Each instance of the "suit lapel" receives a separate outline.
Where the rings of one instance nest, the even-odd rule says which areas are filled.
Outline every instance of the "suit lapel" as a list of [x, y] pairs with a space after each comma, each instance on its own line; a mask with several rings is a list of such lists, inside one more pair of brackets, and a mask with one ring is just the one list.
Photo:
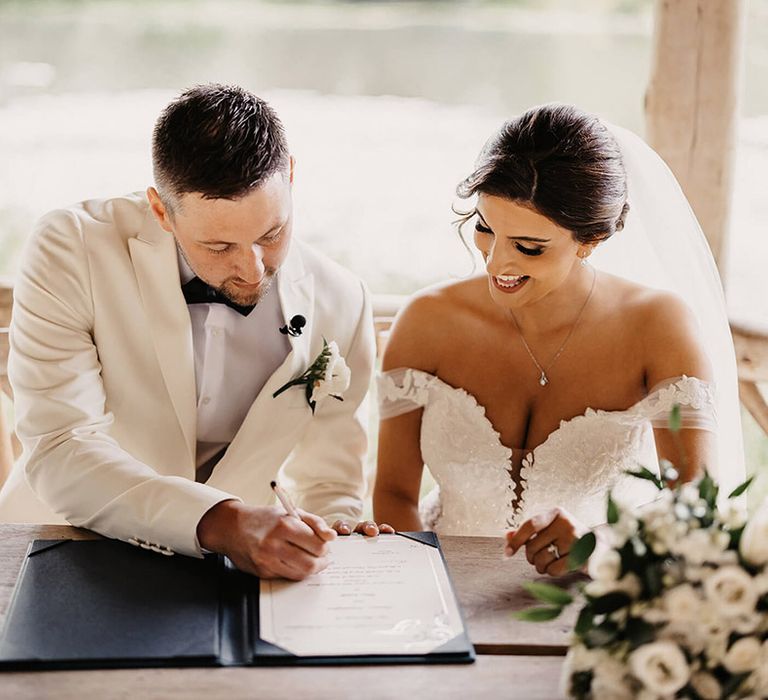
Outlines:
[[172, 235], [162, 230], [148, 210], [141, 231], [137, 237], [129, 240], [129, 249], [150, 331], [166, 387], [183, 432], [193, 466], [196, 453], [196, 391], [192, 332], [190, 319], [181, 289], [175, 240]]
[[[286, 323], [295, 315], [303, 315], [307, 322], [299, 337], [289, 337], [291, 350], [285, 360], [267, 381], [251, 406], [245, 419], [229, 448], [214, 470], [208, 484], [225, 490], [229, 489], [239, 493], [254, 493], [250, 488], [244, 490], [243, 486], [252, 479], [258, 479], [258, 486], [269, 488], [269, 480], [262, 479], [257, 475], [263, 469], [272, 469], [274, 474], [294, 444], [290, 441], [283, 446], [281, 436], [287, 436], [285, 421], [297, 423], [312, 416], [304, 396], [303, 387], [293, 387], [275, 399], [272, 394], [290, 380], [304, 373], [321, 349], [323, 339], [313, 337], [314, 277], [305, 272], [299, 246], [294, 242], [291, 252], [278, 273], [276, 283], [283, 315]], [[246, 476], [241, 470], [247, 462], [250, 472]]]

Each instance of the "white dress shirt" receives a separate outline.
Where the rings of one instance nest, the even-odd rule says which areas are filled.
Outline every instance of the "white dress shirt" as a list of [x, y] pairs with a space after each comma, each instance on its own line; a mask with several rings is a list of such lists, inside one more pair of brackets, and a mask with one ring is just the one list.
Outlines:
[[[272, 286], [247, 317], [222, 303], [201, 303], [188, 305], [192, 329], [197, 397], [197, 450], [196, 457], [197, 481], [206, 482], [214, 467], [240, 428], [251, 405], [269, 378], [285, 360], [290, 351], [290, 344], [287, 337], [279, 332], [279, 328], [286, 324], [277, 291], [277, 281], [273, 280]], [[195, 275], [181, 253], [177, 251], [182, 285], [191, 280]]]

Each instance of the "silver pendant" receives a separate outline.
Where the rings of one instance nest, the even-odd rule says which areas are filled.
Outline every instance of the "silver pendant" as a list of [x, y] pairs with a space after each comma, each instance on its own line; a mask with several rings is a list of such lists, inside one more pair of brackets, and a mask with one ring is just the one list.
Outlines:
[[545, 373], [542, 370], [541, 376], [539, 380], [539, 384], [543, 387], [547, 385], [549, 382], [548, 378], [547, 378]]

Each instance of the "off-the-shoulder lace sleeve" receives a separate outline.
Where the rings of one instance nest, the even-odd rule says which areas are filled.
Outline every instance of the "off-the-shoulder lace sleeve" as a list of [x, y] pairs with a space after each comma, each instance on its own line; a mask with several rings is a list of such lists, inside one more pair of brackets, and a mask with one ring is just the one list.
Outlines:
[[684, 376], [665, 380], [654, 387], [646, 398], [637, 405], [637, 410], [641, 417], [647, 418], [654, 428], [668, 428], [670, 413], [675, 405], [680, 406], [681, 427], [708, 430], [714, 432], [717, 428], [717, 422], [714, 385], [710, 383], [694, 377]]
[[383, 420], [404, 414], [422, 407], [428, 403], [430, 385], [436, 380], [435, 376], [422, 371], [409, 368], [400, 368], [377, 374], [377, 388], [380, 420]]

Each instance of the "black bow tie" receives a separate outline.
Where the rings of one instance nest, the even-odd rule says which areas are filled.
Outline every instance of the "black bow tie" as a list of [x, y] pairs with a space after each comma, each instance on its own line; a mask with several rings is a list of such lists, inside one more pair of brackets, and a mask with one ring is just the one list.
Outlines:
[[242, 306], [237, 304], [203, 281], [199, 277], [195, 277], [182, 286], [182, 291], [187, 304], [210, 303], [221, 303], [233, 309], [242, 315], [247, 317], [256, 305]]

